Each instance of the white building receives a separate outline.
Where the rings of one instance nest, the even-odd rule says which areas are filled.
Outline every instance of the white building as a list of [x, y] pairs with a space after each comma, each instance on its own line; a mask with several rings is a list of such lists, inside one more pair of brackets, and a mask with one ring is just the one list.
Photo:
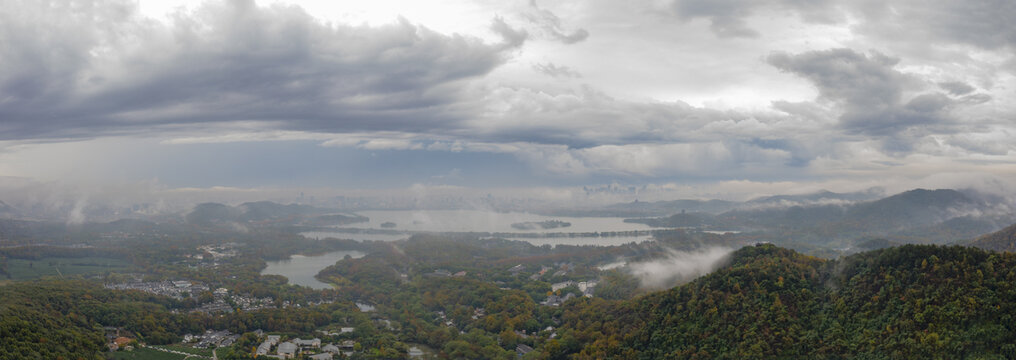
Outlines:
[[289, 342], [284, 342], [278, 345], [277, 354], [286, 358], [293, 358], [297, 355], [298, 347], [296, 344]]

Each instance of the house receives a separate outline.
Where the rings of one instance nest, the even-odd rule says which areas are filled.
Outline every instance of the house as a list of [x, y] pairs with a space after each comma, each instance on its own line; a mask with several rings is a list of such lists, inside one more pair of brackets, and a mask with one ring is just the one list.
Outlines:
[[582, 291], [584, 296], [588, 297], [592, 297], [594, 292], [594, 288], [598, 285], [598, 281], [588, 281], [584, 282], [579, 282], [578, 285], [580, 291]]
[[284, 342], [279, 344], [277, 350], [277, 354], [282, 356], [285, 358], [294, 358], [298, 350], [298, 346], [291, 342]]
[[346, 340], [342, 342], [340, 346], [342, 350], [353, 350], [355, 346], [355, 342], [351, 340]]
[[303, 340], [296, 338], [291, 341], [301, 348], [318, 348], [321, 344], [321, 340], [318, 338], [307, 340]]
[[347, 333], [351, 333], [355, 331], [355, 328], [351, 327], [343, 327], [341, 328], [340, 329], [340, 333], [344, 334]]
[[222, 339], [217, 346], [218, 347], [228, 347], [234, 344], [240, 337], [240, 335], [234, 334], [235, 335], [230, 335], [223, 338]]
[[414, 346], [409, 348], [408, 352], [408, 356], [412, 358], [417, 357], [422, 357], [424, 354], [422, 350], [417, 347]]
[[520, 272], [524, 270], [525, 270], [525, 266], [521, 264], [519, 264], [507, 270], [510, 272], [517, 275]]
[[574, 281], [565, 281], [563, 282], [555, 283], [551, 285], [552, 291], [556, 291], [555, 292], [559, 290], [576, 284]]
[[255, 353], [260, 356], [263, 355], [267, 355], [271, 348], [272, 344], [267, 341], [265, 341], [259, 345]]
[[533, 348], [527, 345], [523, 344], [519, 344], [518, 346], [517, 344], [516, 350], [519, 356], [522, 356], [534, 350]]
[[333, 344], [327, 344], [320, 349], [323, 351], [328, 352], [334, 354], [336, 354], [340, 352], [340, 348], [336, 346]]
[[332, 360], [333, 358], [333, 354], [329, 353], [321, 353], [319, 354], [311, 355], [310, 354], [309, 359], [316, 360]]
[[116, 344], [118, 348], [122, 348], [134, 340], [126, 337], [119, 337], [117, 338], [112, 342]]

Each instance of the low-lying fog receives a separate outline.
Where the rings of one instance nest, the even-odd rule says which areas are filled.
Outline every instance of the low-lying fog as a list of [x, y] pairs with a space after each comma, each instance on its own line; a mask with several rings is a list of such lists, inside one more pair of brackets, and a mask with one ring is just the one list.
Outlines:
[[628, 264], [629, 271], [641, 280], [643, 287], [656, 289], [665, 288], [690, 281], [698, 277], [706, 274], [724, 265], [734, 249], [726, 247], [708, 247], [692, 251], [684, 251], [668, 250], [666, 257], [650, 261]]

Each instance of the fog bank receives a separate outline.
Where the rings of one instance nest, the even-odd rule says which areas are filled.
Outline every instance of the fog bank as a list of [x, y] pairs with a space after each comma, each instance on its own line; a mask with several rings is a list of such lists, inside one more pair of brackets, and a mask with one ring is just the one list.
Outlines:
[[684, 251], [668, 250], [666, 257], [645, 262], [628, 264], [630, 272], [640, 279], [643, 287], [650, 288], [667, 288], [690, 281], [698, 277], [713, 271], [724, 264], [734, 249], [726, 247], [709, 247], [691, 251]]

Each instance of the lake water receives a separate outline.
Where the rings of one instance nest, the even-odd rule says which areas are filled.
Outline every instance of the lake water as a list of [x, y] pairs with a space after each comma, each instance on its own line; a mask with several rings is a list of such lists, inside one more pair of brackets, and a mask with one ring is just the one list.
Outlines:
[[556, 237], [534, 238], [516, 238], [506, 237], [506, 239], [513, 240], [525, 241], [537, 246], [548, 245], [556, 246], [557, 245], [586, 245], [609, 246], [616, 246], [634, 242], [639, 243], [653, 240], [652, 236], [617, 236], [615, 237]]
[[409, 238], [411, 235], [406, 233], [394, 234], [375, 234], [355, 233], [339, 231], [314, 231], [310, 232], [303, 232], [302, 235], [308, 238], [319, 240], [327, 238], [350, 239], [361, 241], [396, 241]]
[[263, 275], [280, 275], [284, 276], [288, 279], [290, 284], [300, 285], [310, 287], [314, 289], [331, 289], [331, 285], [317, 280], [313, 277], [323, 269], [334, 264], [343, 259], [348, 255], [354, 258], [364, 257], [365, 253], [357, 251], [337, 251], [315, 256], [292, 255], [290, 259], [266, 262], [268, 266], [260, 273]]
[[[397, 224], [392, 230], [438, 232], [506, 232], [525, 233], [570, 232], [578, 233], [589, 232], [644, 230], [652, 229], [647, 225], [635, 223], [625, 223], [621, 217], [560, 217], [518, 212], [501, 212], [477, 210], [429, 210], [427, 211], [364, 211], [356, 213], [370, 218], [370, 222], [350, 224], [344, 228], [385, 229], [380, 225], [389, 222]], [[514, 223], [550, 221], [555, 220], [571, 223], [572, 226], [552, 229], [543, 229], [521, 230], [510, 227]]]
[[[591, 245], [610, 246], [652, 240], [652, 236], [583, 236], [592, 233], [636, 231], [654, 229], [647, 225], [636, 223], [625, 223], [623, 217], [580, 217], [548, 216], [518, 212], [501, 212], [477, 210], [430, 210], [426, 211], [364, 211], [356, 213], [370, 218], [368, 222], [338, 226], [332, 231], [315, 231], [302, 233], [305, 237], [317, 239], [332, 237], [343, 239], [393, 241], [409, 238], [415, 232], [474, 232], [497, 233], [508, 239], [526, 241], [536, 245]], [[522, 230], [511, 227], [514, 223], [541, 222], [553, 220], [567, 222], [571, 226], [549, 229], [534, 229]], [[522, 236], [529, 234], [547, 234], [549, 233], [568, 233], [573, 235], [561, 237], [544, 237]], [[363, 229], [369, 232], [381, 230], [385, 233], [363, 233]], [[381, 227], [386, 223], [394, 223], [395, 227]]]

